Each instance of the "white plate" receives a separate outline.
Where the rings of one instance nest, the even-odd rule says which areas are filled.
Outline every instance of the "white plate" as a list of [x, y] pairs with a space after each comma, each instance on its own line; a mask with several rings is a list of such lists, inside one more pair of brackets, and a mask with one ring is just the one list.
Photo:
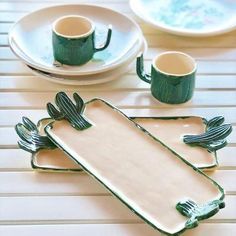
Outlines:
[[117, 79], [123, 74], [130, 70], [134, 67], [133, 61], [136, 59], [137, 55], [141, 53], [145, 53], [147, 49], [147, 44], [145, 40], [146, 39], [143, 39], [138, 51], [133, 57], [129, 58], [126, 64], [115, 69], [106, 72], [93, 75], [77, 76], [69, 76], [61, 75], [46, 73], [44, 72], [28, 66], [28, 67], [32, 72], [32, 73], [41, 78], [52, 82], [69, 85], [87, 85], [98, 84], [108, 82]]
[[[142, 33], [138, 25], [132, 20], [126, 16], [110, 9], [91, 5], [76, 4], [74, 5], [61, 5], [45, 8], [32, 13], [24, 17], [15, 24], [10, 31], [9, 36], [9, 44], [15, 54], [23, 60], [26, 64], [43, 71], [64, 75], [86, 75], [104, 72], [122, 65], [126, 63], [135, 44], [142, 38]], [[91, 61], [81, 66], [67, 66], [57, 67], [53, 66], [54, 57], [53, 59], [51, 36], [51, 25], [54, 20], [64, 15], [68, 15], [71, 14], [77, 14], [85, 16], [91, 19], [96, 24], [96, 33], [98, 44], [105, 40], [108, 25], [112, 23], [113, 31], [111, 42], [108, 48], [101, 52], [96, 53]]]
[[236, 0], [130, 0], [130, 5], [135, 14], [148, 23], [161, 30], [179, 35], [194, 36], [207, 36], [216, 35], [228, 32], [236, 28]]

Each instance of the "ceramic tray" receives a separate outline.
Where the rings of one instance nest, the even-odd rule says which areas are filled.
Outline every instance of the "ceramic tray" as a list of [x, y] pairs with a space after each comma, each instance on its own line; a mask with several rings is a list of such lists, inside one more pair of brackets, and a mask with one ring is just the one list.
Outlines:
[[74, 94], [76, 105], [69, 99], [65, 93], [61, 92], [56, 95], [56, 103], [59, 109], [58, 111], [50, 102], [47, 106], [48, 110], [51, 117], [56, 120], [45, 127], [45, 131], [51, 140], [74, 160], [88, 173], [92, 176], [146, 222], [155, 228], [164, 233], [173, 235], [182, 232], [187, 229], [197, 226], [198, 221], [209, 217], [217, 213], [220, 208], [224, 207], [224, 191], [220, 186], [169, 148], [143, 128], [138, 125], [114, 107], [103, 100], [97, 99], [92, 100], [86, 104], [86, 110], [82, 99], [76, 94]]
[[[126, 62], [126, 64], [117, 68], [105, 72], [92, 75], [76, 76], [69, 76], [53, 74], [42, 71], [29, 66], [28, 67], [32, 72], [32, 73], [41, 78], [49, 81], [58, 83], [62, 84], [73, 85], [88, 85], [104, 83], [118, 79], [122, 75], [133, 68], [133, 64], [132, 63], [139, 53], [143, 53], [146, 52], [147, 48], [147, 44], [145, 39], [141, 38], [139, 42], [135, 46], [133, 50], [134, 50], [132, 54]], [[137, 48], [139, 49], [137, 52]]]
[[[232, 128], [229, 124], [221, 126], [224, 121], [224, 117], [216, 117], [208, 121], [204, 118], [200, 117], [193, 116], [189, 117], [132, 117], [131, 119], [143, 127], [156, 137], [173, 149], [181, 156], [195, 166], [206, 171], [214, 169], [218, 164], [217, 159], [216, 150], [223, 147], [227, 143], [225, 137], [231, 132]], [[82, 171], [81, 167], [66, 157], [66, 155], [61, 151], [55, 150], [56, 146], [45, 136], [44, 128], [48, 123], [52, 122], [52, 119], [45, 118], [40, 120], [37, 126], [27, 118], [23, 117], [22, 123], [16, 124], [16, 130], [19, 136], [22, 140], [18, 142], [20, 147], [25, 150], [32, 153], [32, 168], [39, 170], [54, 171]], [[37, 134], [37, 140], [41, 140], [45, 145], [38, 145], [37, 141], [32, 142], [32, 137]], [[214, 130], [213, 136], [214, 134], [214, 142], [208, 132]], [[217, 129], [221, 133], [217, 138], [216, 134]], [[208, 137], [209, 138], [203, 141], [203, 137]], [[194, 135], [189, 139], [189, 135]], [[186, 146], [186, 141], [190, 142]], [[46, 138], [48, 142], [44, 142]], [[191, 142], [194, 137], [194, 140], [191, 144]], [[218, 144], [213, 146], [212, 144]]]
[[180, 0], [182, 1], [174, 0], [130, 0], [130, 5], [135, 14], [146, 22], [159, 29], [165, 31], [179, 35], [196, 36], [208, 36], [220, 34], [236, 29], [236, 18], [235, 14], [236, 8], [236, 2], [232, 0]]
[[226, 124], [222, 125], [224, 118], [220, 116], [212, 119], [208, 121], [204, 118], [200, 117], [195, 117], [173, 117], [141, 118], [135, 118], [135, 122], [150, 132], [154, 136], [156, 137], [171, 148], [182, 157], [195, 166], [201, 169], [208, 170], [214, 169], [218, 164], [216, 150], [223, 148], [227, 144], [226, 137], [230, 134], [232, 130], [232, 126], [230, 124]]
[[[29, 14], [17, 22], [12, 28], [9, 33], [9, 44], [14, 53], [24, 61], [28, 65], [32, 67], [46, 72], [63, 75], [86, 75], [100, 73], [117, 67], [125, 64], [133, 52], [134, 47], [142, 37], [142, 33], [138, 25], [132, 20], [126, 16], [113, 10], [93, 5], [74, 4], [72, 5], [61, 5], [44, 8]], [[51, 24], [58, 18], [65, 15], [78, 15], [76, 14], [85, 16], [91, 19], [96, 24], [96, 36], [97, 40], [103, 42], [106, 34], [107, 26], [112, 23], [113, 31], [111, 42], [108, 48], [101, 52], [96, 53], [91, 61], [81, 66], [65, 66], [59, 67], [53, 66], [54, 58], [53, 59], [51, 36]]]

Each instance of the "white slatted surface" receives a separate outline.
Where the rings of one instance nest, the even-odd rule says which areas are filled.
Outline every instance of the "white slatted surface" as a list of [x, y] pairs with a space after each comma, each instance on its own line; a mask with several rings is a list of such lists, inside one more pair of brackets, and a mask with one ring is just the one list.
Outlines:
[[[106, 84], [86, 87], [64, 86], [51, 83], [41, 80], [32, 74], [14, 55], [9, 48], [7, 38], [7, 32], [13, 23], [28, 12], [50, 5], [69, 2], [65, 0], [0, 0], [0, 7], [0, 235], [7, 236], [19, 235], [30, 236], [48, 235], [69, 236], [154, 236], [161, 235], [152, 229], [135, 216], [115, 199], [104, 189], [85, 174], [34, 173], [30, 167], [30, 155], [18, 149], [16, 143], [17, 139], [13, 127], [23, 116], [27, 116], [36, 121], [40, 118], [48, 115], [44, 109], [45, 103], [52, 100], [57, 91], [64, 90], [70, 93], [77, 91], [86, 99], [98, 96], [108, 100], [123, 110], [129, 116], [159, 116], [198, 115], [210, 118], [217, 115], [224, 115], [227, 122], [231, 122], [236, 127], [236, 31], [224, 35], [215, 37], [199, 39], [180, 37], [164, 33], [156, 30], [142, 22], [130, 11], [127, 0], [96, 0], [84, 1], [74, 0], [70, 2], [87, 2], [109, 7], [120, 11], [132, 17], [139, 22], [149, 45], [145, 64], [149, 65], [152, 58], [156, 53], [167, 50], [179, 50], [190, 54], [196, 58], [199, 64], [195, 95], [192, 101], [180, 106], [163, 105], [152, 98], [148, 89], [148, 85], [140, 81], [135, 74], [134, 69], [119, 80]], [[235, 128], [229, 139], [229, 146], [218, 153], [220, 168], [210, 175], [225, 188], [227, 194], [226, 199], [226, 208], [213, 218], [204, 222], [201, 226], [184, 234], [188, 236], [231, 236], [236, 235], [236, 133]]]

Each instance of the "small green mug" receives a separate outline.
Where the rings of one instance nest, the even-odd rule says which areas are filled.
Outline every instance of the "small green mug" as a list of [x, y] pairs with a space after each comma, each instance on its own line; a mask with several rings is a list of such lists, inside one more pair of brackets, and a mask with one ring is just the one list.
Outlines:
[[107, 48], [110, 43], [112, 32], [112, 27], [110, 26], [108, 27], [108, 31], [106, 40], [104, 44], [96, 49], [95, 42], [95, 27], [92, 21], [85, 17], [77, 15], [67, 15], [69, 16], [64, 16], [58, 19], [53, 23], [52, 38], [53, 51], [54, 59], [59, 62], [63, 64], [70, 65], [80, 65], [84, 64], [90, 60], [91, 60], [95, 52], [101, 51]]
[[144, 68], [143, 55], [139, 56], [136, 63], [136, 71], [139, 78], [146, 82], [151, 84], [151, 92], [154, 97], [160, 101], [165, 103], [172, 104], [178, 104], [186, 102], [192, 98], [195, 86], [195, 77], [197, 65], [194, 59], [190, 56], [184, 53], [180, 52], [172, 51], [168, 51], [170, 52], [165, 52], [159, 55], [154, 58], [152, 63], [151, 74], [146, 74]]

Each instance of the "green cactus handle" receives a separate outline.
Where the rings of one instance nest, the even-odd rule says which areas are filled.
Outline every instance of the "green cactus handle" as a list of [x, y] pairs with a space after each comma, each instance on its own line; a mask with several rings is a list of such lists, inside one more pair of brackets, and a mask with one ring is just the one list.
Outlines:
[[112, 25], [109, 25], [108, 28], [106, 40], [104, 44], [97, 48], [94, 48], [95, 52], [101, 51], [105, 49], [109, 46], [111, 40], [112, 32]]
[[53, 149], [57, 147], [50, 141], [50, 139], [46, 136], [40, 135], [37, 127], [31, 120], [26, 117], [22, 117], [22, 123], [18, 123], [15, 127], [15, 129], [17, 133], [21, 140], [19, 141], [18, 142], [19, 147], [24, 150], [31, 153], [34, 153], [41, 149]]
[[151, 84], [151, 76], [150, 74], [146, 74], [145, 70], [144, 69], [144, 63], [143, 54], [141, 54], [141, 55], [137, 57], [136, 64], [136, 72], [140, 79], [150, 84]]
[[71, 101], [69, 97], [63, 92], [60, 92], [56, 94], [55, 102], [57, 106], [59, 109], [59, 111], [50, 103], [47, 104], [47, 110], [49, 115], [55, 120], [60, 120], [65, 119], [70, 122], [70, 123], [75, 129], [80, 130], [84, 130], [92, 126], [92, 124], [82, 115], [85, 108], [85, 106], [84, 102], [80, 96], [76, 93], [73, 94], [73, 99], [74, 97], [75, 104]]
[[189, 218], [185, 225], [187, 229], [190, 229], [195, 227], [198, 226], [200, 220], [203, 220], [215, 215], [220, 209], [225, 207], [225, 204], [223, 200], [215, 200], [206, 204], [200, 205], [191, 200], [185, 200], [178, 203], [177, 202], [176, 208], [181, 214]]
[[225, 120], [223, 116], [219, 116], [215, 117], [209, 120], [210, 121], [205, 121], [206, 125], [206, 130], [211, 129], [211, 128], [219, 126], [224, 123], [224, 119]]
[[225, 139], [232, 131], [232, 126], [229, 124], [220, 125], [222, 124], [224, 120], [222, 118], [218, 117], [219, 118], [214, 118], [207, 123], [206, 126], [207, 124], [206, 132], [202, 134], [198, 135], [185, 135], [183, 138], [184, 143], [195, 146], [198, 146], [206, 148], [211, 151], [215, 151], [222, 148], [227, 145], [227, 141]]

